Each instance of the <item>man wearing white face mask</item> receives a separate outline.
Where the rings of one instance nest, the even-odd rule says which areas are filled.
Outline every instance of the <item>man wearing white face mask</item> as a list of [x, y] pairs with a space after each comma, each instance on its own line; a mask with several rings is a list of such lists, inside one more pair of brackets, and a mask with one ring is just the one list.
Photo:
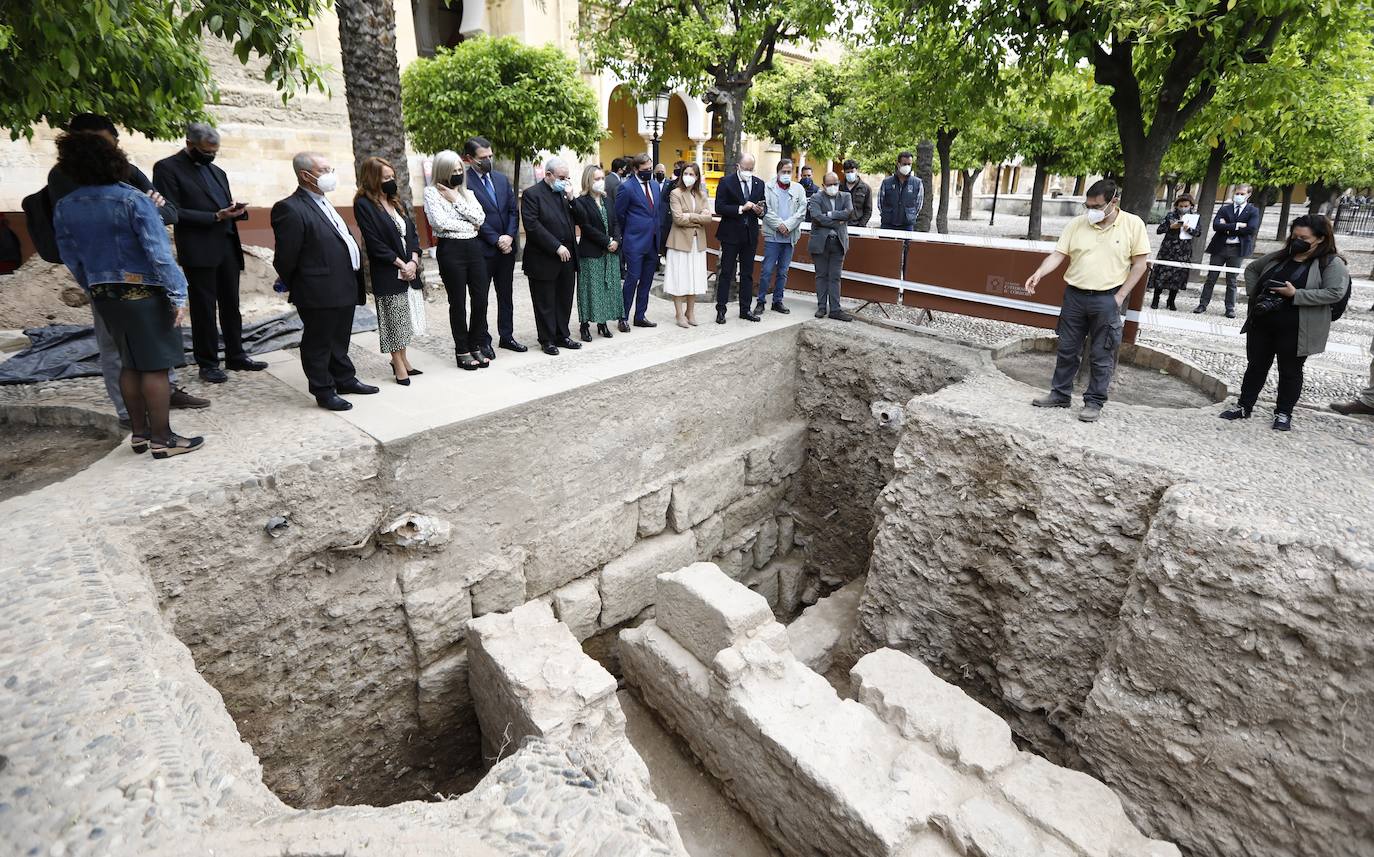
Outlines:
[[1086, 192], [1086, 212], [1070, 221], [1052, 252], [1026, 281], [1025, 286], [1033, 294], [1042, 279], [1068, 259], [1070, 263], [1063, 277], [1067, 285], [1059, 317], [1057, 358], [1049, 395], [1032, 401], [1036, 408], [1069, 408], [1085, 339], [1090, 343], [1091, 374], [1079, 420], [1094, 423], [1100, 416], [1114, 372], [1129, 296], [1145, 274], [1150, 245], [1144, 222], [1138, 216], [1121, 210], [1117, 201], [1118, 191], [1114, 182], [1105, 179], [1094, 183]]
[[299, 185], [296, 193], [274, 204], [270, 217], [275, 238], [274, 268], [286, 286], [289, 300], [295, 305], [303, 325], [299, 356], [312, 393], [320, 407], [339, 412], [353, 407], [341, 394], [376, 394], [379, 388], [359, 382], [348, 353], [355, 306], [366, 303], [359, 244], [325, 195], [337, 189], [337, 175], [325, 156], [305, 151], [295, 156], [292, 163]]
[[909, 152], [903, 152], [898, 156], [896, 172], [882, 181], [879, 192], [880, 228], [913, 231], [924, 202], [924, 186], [920, 180], [912, 176], [913, 155]]
[[[1260, 224], [1261, 213], [1258, 207], [1249, 203], [1251, 188], [1247, 185], [1241, 185], [1236, 188], [1231, 202], [1221, 206], [1213, 220], [1214, 234], [1206, 249], [1210, 256], [1209, 263], [1214, 266], [1239, 267], [1252, 253], [1256, 234]], [[1194, 309], [1194, 313], [1203, 313], [1208, 308], [1220, 271], [1209, 271], [1202, 289], [1198, 306]], [[1237, 288], [1237, 274], [1226, 273], [1225, 316], [1234, 319]]]

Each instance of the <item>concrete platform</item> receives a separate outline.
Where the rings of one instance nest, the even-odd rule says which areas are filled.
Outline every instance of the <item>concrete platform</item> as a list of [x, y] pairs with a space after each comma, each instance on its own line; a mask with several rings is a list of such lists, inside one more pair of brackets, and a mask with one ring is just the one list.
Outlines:
[[[443, 293], [437, 302], [427, 305], [429, 336], [417, 337], [408, 352], [412, 365], [425, 373], [406, 387], [392, 383], [388, 359], [380, 353], [376, 332], [354, 336], [351, 352], [361, 380], [380, 386], [382, 393], [374, 396], [350, 396], [354, 409], [337, 415], [384, 445], [428, 430], [456, 423], [754, 337], [813, 319], [814, 306], [799, 296], [787, 300], [791, 315], [767, 311], [760, 323], [741, 321], [733, 304], [726, 325], [714, 324], [714, 305], [698, 306], [699, 327], [684, 329], [674, 325], [672, 302], [652, 297], [648, 318], [659, 323], [657, 328], [635, 328], [628, 335], [614, 331], [611, 340], [596, 336], [580, 350], [564, 350], [556, 357], [541, 353], [533, 333], [533, 317], [522, 278], [516, 277], [515, 337], [531, 349], [523, 355], [497, 348], [497, 358], [485, 369], [472, 371], [456, 368]], [[266, 354], [270, 374], [301, 394], [300, 407], [315, 408], [296, 350]], [[495, 326], [495, 304], [489, 308], [490, 323]], [[571, 330], [577, 336], [576, 309]]]

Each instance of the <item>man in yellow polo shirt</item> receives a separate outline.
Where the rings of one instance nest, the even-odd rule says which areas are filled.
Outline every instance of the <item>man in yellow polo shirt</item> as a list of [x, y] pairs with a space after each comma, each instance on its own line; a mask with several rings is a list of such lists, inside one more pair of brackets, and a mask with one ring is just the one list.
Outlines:
[[1094, 183], [1086, 192], [1085, 213], [1069, 221], [1054, 250], [1024, 284], [1032, 294], [1042, 278], [1055, 271], [1066, 258], [1070, 261], [1064, 279], [1068, 285], [1059, 316], [1057, 360], [1049, 395], [1032, 401], [1034, 407], [1069, 408], [1085, 339], [1090, 340], [1090, 378], [1079, 419], [1089, 423], [1099, 419], [1113, 375], [1129, 297], [1145, 273], [1150, 244], [1144, 223], [1139, 216], [1120, 210], [1116, 183], [1105, 179]]

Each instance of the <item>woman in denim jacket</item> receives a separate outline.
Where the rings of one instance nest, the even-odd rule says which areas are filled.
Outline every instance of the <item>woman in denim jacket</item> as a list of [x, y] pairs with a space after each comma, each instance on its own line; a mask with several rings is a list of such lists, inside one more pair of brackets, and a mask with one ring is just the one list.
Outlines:
[[53, 229], [62, 257], [116, 342], [122, 361], [120, 387], [132, 424], [132, 446], [136, 453], [152, 448], [154, 458], [161, 459], [198, 450], [204, 441], [202, 437], [185, 438], [172, 433], [169, 423], [171, 389], [167, 370], [184, 362], [180, 325], [186, 318], [187, 283], [172, 254], [171, 245], [154, 202], [120, 180], [129, 171], [126, 156], [114, 143], [99, 134], [82, 132], [63, 135], [58, 141], [58, 167], [80, 186], [56, 204]]

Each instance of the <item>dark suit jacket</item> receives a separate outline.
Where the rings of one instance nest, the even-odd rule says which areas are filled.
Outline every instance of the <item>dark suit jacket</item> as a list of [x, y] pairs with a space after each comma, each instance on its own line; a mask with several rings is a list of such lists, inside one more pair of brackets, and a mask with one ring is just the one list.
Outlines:
[[615, 199], [616, 214], [624, 236], [624, 256], [637, 256], [656, 253], [659, 243], [659, 216], [664, 205], [657, 182], [651, 179], [647, 184], [649, 198], [645, 196], [645, 183], [640, 182], [637, 176], [632, 176], [618, 188]]
[[574, 199], [572, 206], [574, 221], [581, 231], [576, 254], [581, 258], [600, 258], [605, 255], [612, 240], [621, 241], [621, 230], [616, 215], [613, 197], [605, 196], [607, 219], [609, 230], [603, 229], [599, 206], [595, 198], [589, 193]]
[[[184, 149], [176, 154], [158, 161], [154, 166], [153, 183], [158, 191], [178, 208], [178, 219], [173, 231], [179, 264], [183, 267], [216, 267], [223, 261], [226, 253], [232, 253], [239, 268], [243, 270], [243, 254], [236, 222], [215, 221], [215, 213], [223, 207], [210, 194], [203, 181], [201, 171]], [[204, 168], [222, 189], [225, 200], [232, 204], [233, 198], [225, 171], [212, 164]], [[245, 213], [234, 220], [248, 219]]]
[[474, 169], [468, 169], [464, 179], [464, 185], [471, 190], [486, 214], [486, 218], [479, 230], [479, 237], [485, 258], [491, 258], [502, 255], [496, 244], [502, 235], [509, 235], [512, 239], [512, 253], [517, 251], [519, 244], [519, 225], [515, 192], [509, 180], [504, 174], [493, 171], [490, 176], [495, 194], [494, 200], [488, 192], [480, 174]]
[[401, 211], [407, 228], [404, 240], [389, 215], [368, 197], [358, 196], [354, 202], [354, 216], [363, 238], [363, 249], [369, 262], [373, 294], [378, 295], [404, 294], [409, 287], [421, 287], [418, 277], [413, 283], [402, 280], [394, 262], [397, 258], [409, 262], [420, 250], [416, 227], [407, 212]]
[[1220, 253], [1225, 246], [1227, 238], [1237, 235], [1240, 239], [1241, 258], [1248, 258], [1254, 249], [1255, 237], [1261, 222], [1261, 213], [1258, 207], [1248, 203], [1237, 212], [1234, 203], [1227, 203], [1221, 206], [1214, 218], [1213, 225], [1214, 233], [1205, 250], [1210, 254]]
[[353, 271], [348, 247], [331, 221], [304, 189], [298, 189], [294, 194], [276, 203], [271, 210], [271, 221], [275, 239], [274, 267], [288, 290], [290, 301], [298, 307], [314, 309], [337, 308], [365, 303], [363, 270]]
[[[64, 197], [79, 186], [54, 165], [48, 175], [48, 188], [53, 206]], [[129, 172], [125, 179], [125, 183], [144, 193], [157, 189], [143, 172], [137, 167], [130, 163]], [[176, 205], [170, 200], [166, 200], [164, 204], [157, 209], [164, 225], [175, 225], [178, 220], [178, 211]]]
[[853, 213], [853, 206], [851, 194], [842, 190], [833, 198], [822, 191], [811, 196], [807, 204], [807, 209], [812, 225], [808, 247], [808, 251], [813, 257], [821, 254], [825, 249], [828, 238], [832, 234], [837, 237], [843, 252], [847, 253], [849, 246], [848, 225]]
[[718, 181], [714, 212], [721, 218], [717, 228], [717, 239], [723, 243], [733, 243], [751, 246], [757, 244], [760, 217], [755, 213], [741, 214], [740, 207], [747, 202], [765, 203], [765, 184], [758, 176], [751, 177], [751, 188], [746, 198], [738, 174], [733, 174], [722, 178]]
[[678, 186], [679, 177], [672, 177], [665, 181], [661, 191], [660, 198], [663, 203], [659, 215], [658, 252], [660, 256], [666, 255], [668, 237], [673, 225], [671, 209], [671, 193]]
[[[548, 280], [556, 278], [566, 266], [577, 267], [577, 257], [574, 226], [570, 205], [564, 196], [554, 192], [547, 181], [541, 180], [522, 192], [521, 213], [528, 241], [524, 252], [522, 269], [531, 278]], [[568, 262], [560, 261], [556, 252], [560, 244], [573, 254]]]

